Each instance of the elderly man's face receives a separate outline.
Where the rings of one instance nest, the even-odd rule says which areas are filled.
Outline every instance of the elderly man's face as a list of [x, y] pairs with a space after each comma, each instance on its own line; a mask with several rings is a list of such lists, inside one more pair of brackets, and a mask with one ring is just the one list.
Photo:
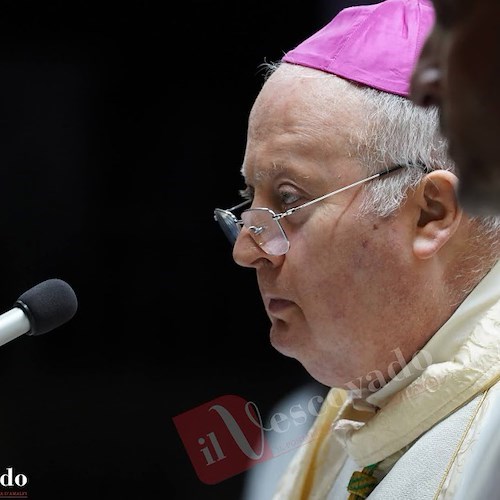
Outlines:
[[436, 104], [441, 108], [443, 132], [450, 142], [450, 154], [457, 164], [460, 174], [459, 197], [465, 209], [472, 214], [500, 214], [500, 98], [500, 2], [496, 0], [434, 0], [436, 19], [434, 27], [425, 45], [413, 75], [411, 85], [411, 98], [421, 106]]
[[[374, 370], [384, 374], [396, 359], [396, 349], [408, 358], [425, 343], [421, 332], [433, 332], [438, 326], [428, 308], [433, 300], [428, 278], [422, 272], [411, 253], [412, 223], [403, 209], [397, 217], [384, 219], [374, 216], [358, 216], [364, 193], [361, 188], [354, 188], [317, 203], [283, 219], [282, 224], [291, 244], [288, 254], [278, 256], [267, 255], [255, 244], [247, 229], [243, 229], [234, 247], [234, 258], [239, 265], [255, 268], [261, 294], [271, 323], [271, 343], [281, 353], [299, 360], [313, 377], [327, 385], [340, 387], [351, 382], [357, 385], [362, 377]], [[321, 73], [310, 70], [313, 78], [282, 77], [281, 67], [264, 86], [251, 112], [244, 164], [245, 181], [253, 193], [253, 207], [267, 207], [280, 212], [363, 178], [366, 174], [350, 151], [350, 135], [363, 119], [341, 96], [334, 112], [323, 88], [318, 85]], [[334, 100], [336, 89], [331, 89]]]

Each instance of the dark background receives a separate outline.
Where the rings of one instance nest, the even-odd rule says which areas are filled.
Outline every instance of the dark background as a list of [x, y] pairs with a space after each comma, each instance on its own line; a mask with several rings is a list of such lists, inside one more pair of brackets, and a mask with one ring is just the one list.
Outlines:
[[198, 479], [171, 418], [220, 396], [234, 394], [255, 402], [264, 413], [280, 398], [310, 378], [296, 361], [282, 357], [268, 344], [268, 325], [252, 271], [239, 268], [232, 262], [230, 248], [212, 219], [212, 208], [237, 202], [248, 112], [263, 80], [258, 68], [262, 62], [275, 60], [327, 22], [341, 7], [363, 2], [267, 0], [246, 3], [197, 0], [176, 5], [163, 2], [110, 3], [2, 1], [0, 9], [0, 227], [2, 232], [0, 310], [7, 311], [20, 294], [42, 280], [58, 277], [72, 284], [80, 304], [74, 319], [43, 337], [19, 337], [0, 348], [0, 475], [8, 466], [27, 475], [29, 499], [238, 499], [245, 479], [245, 472], [210, 487]]

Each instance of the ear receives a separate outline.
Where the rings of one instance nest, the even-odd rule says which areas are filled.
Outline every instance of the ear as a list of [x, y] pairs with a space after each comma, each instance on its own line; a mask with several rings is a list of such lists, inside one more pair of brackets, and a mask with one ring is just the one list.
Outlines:
[[456, 192], [458, 184], [458, 178], [451, 172], [444, 170], [437, 170], [428, 174], [417, 189], [414, 195], [414, 200], [419, 211], [413, 245], [413, 254], [420, 259], [427, 259], [433, 257], [451, 238], [459, 226], [463, 212], [458, 203]]

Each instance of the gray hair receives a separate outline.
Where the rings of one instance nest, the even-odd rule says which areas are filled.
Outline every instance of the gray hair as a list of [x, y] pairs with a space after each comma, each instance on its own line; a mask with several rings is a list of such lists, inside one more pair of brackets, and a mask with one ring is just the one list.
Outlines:
[[409, 190], [414, 189], [428, 172], [437, 169], [444, 169], [455, 172], [455, 166], [447, 154], [447, 141], [439, 134], [439, 119], [437, 109], [418, 107], [406, 98], [367, 87], [352, 86], [352, 91], [357, 93], [362, 108], [364, 126], [351, 134], [351, 140], [355, 153], [369, 175], [396, 165], [403, 165], [405, 168], [395, 174], [366, 186], [367, 194], [362, 210], [376, 213], [383, 217], [389, 216], [401, 206]]
[[[457, 173], [456, 165], [448, 155], [448, 143], [440, 133], [438, 108], [434, 106], [425, 108], [416, 105], [407, 98], [379, 91], [373, 88], [351, 85], [353, 92], [359, 93], [362, 108], [366, 114], [364, 122], [366, 125], [350, 136], [358, 158], [370, 175], [386, 168], [397, 165], [405, 165], [403, 169], [396, 174], [365, 186], [366, 194], [361, 211], [365, 213], [370, 212], [386, 217], [396, 212], [405, 199], [409, 191], [416, 188], [426, 174], [434, 170], [442, 169]], [[473, 217], [478, 227], [479, 233], [486, 233], [494, 239], [500, 238], [500, 216], [495, 216]]]

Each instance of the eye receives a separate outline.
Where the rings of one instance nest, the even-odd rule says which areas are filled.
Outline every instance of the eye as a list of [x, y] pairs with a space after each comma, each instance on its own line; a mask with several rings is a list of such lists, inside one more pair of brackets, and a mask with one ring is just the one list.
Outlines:
[[[284, 210], [300, 204], [299, 202], [304, 196], [293, 186], [287, 184], [278, 187], [269, 194], [272, 196], [260, 201], [273, 210]], [[253, 202], [255, 197], [255, 192], [254, 188], [250, 186], [247, 186], [243, 189], [239, 190], [239, 195], [245, 200]]]
[[297, 190], [289, 186], [284, 187], [280, 187], [279, 192], [278, 190], [279, 195], [279, 199], [281, 204], [284, 208], [289, 208], [292, 206], [298, 205], [300, 200], [301, 200], [302, 196]]

